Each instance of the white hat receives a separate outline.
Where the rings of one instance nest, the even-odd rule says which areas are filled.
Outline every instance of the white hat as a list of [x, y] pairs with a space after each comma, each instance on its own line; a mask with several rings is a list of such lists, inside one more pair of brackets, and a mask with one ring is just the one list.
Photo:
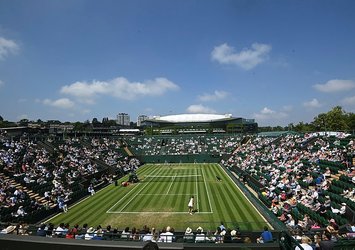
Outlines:
[[219, 234], [222, 236], [224, 236], [226, 233], [226, 231], [224, 230]]
[[191, 234], [192, 233], [192, 229], [189, 227], [188, 227], [185, 232], [187, 234]]
[[236, 230], [232, 230], [231, 232], [231, 236], [236, 236], [236, 232], [237, 234]]
[[94, 231], [96, 230], [92, 227], [91, 227], [87, 229], [87, 232], [88, 234], [96, 232]]
[[203, 232], [203, 228], [200, 226], [196, 229], [198, 231], [199, 229], [202, 233]]
[[13, 232], [15, 230], [16, 226], [12, 225], [8, 226], [5, 230], [4, 233], [9, 234]]
[[348, 205], [344, 202], [342, 203], [340, 204], [344, 206]]

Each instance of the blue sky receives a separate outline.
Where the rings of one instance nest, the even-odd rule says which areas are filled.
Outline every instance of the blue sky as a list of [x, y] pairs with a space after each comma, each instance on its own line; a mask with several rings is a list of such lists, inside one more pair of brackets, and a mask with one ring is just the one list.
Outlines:
[[290, 123], [311, 122], [316, 115], [340, 104], [346, 112], [355, 112], [355, 1], [288, 1], [218, 0], [180, 1], [176, 0], [146, 1], [41, 0], [0, 0], [0, 114], [5, 120], [16, 121], [24, 118], [34, 120], [83, 121], [106, 117], [115, 118], [119, 112], [129, 113], [134, 122], [138, 115], [161, 115], [187, 113], [203, 113], [232, 114], [236, 117], [253, 118], [262, 126], [271, 125], [286, 125]]

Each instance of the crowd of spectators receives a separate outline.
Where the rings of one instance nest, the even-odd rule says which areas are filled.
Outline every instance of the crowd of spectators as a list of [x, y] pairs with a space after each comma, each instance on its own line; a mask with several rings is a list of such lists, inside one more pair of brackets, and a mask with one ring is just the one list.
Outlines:
[[[355, 140], [315, 135], [289, 135], [275, 138], [252, 136], [241, 144], [243, 138], [236, 136], [196, 135], [190, 137], [186, 136], [154, 137], [125, 137], [128, 145], [140, 154], [163, 155], [213, 154], [231, 156], [220, 163], [228, 169], [238, 174], [243, 181], [259, 192], [259, 197], [270, 209], [289, 229], [307, 249], [307, 245], [320, 246], [325, 241], [333, 242], [340, 237], [354, 238], [355, 234], [355, 225], [347, 222], [347, 211], [355, 209], [355, 168], [352, 162], [355, 150]], [[122, 148], [122, 140], [104, 138], [85, 140], [74, 138], [59, 142], [49, 141], [53, 151], [40, 146], [28, 137], [9, 139], [0, 135], [0, 164], [2, 175], [0, 179], [0, 217], [11, 208], [9, 217], [23, 219], [34, 210], [47, 209], [50, 204], [55, 204], [65, 212], [69, 210], [67, 204], [71, 200], [81, 181], [87, 176], [92, 179], [87, 185], [87, 193], [94, 194], [96, 183], [101, 181], [112, 182], [115, 176], [106, 173], [100, 174], [100, 181], [95, 175], [101, 172], [105, 165], [115, 169], [117, 173], [125, 174], [136, 170], [141, 164], [137, 158], [127, 156]], [[40, 236], [93, 240], [113, 239], [161, 242], [169, 242], [180, 241], [224, 243], [233, 242], [251, 242], [250, 236], [242, 236], [238, 229], [226, 229], [222, 224], [213, 232], [205, 231], [200, 227], [194, 231], [187, 227], [185, 234], [180, 238], [170, 226], [159, 231], [145, 226], [142, 230], [134, 228], [120, 231], [109, 226], [104, 229], [100, 226], [94, 227], [64, 224], [56, 226], [49, 224], [40, 226], [36, 234]], [[271, 237], [266, 228], [264, 233], [255, 242], [264, 242]], [[43, 202], [30, 196], [28, 190], [34, 190], [44, 198]], [[256, 187], [250, 179], [256, 180], [260, 186]]]
[[[22, 224], [5, 226], [0, 233], [4, 234], [8, 234], [12, 233], [24, 235], [32, 235], [44, 237], [89, 240], [120, 240], [125, 241], [160, 242], [169, 243], [176, 242], [199, 243], [214, 243], [218, 244], [223, 243], [252, 243], [253, 236], [249, 233], [246, 234], [241, 232], [238, 227], [234, 229], [226, 228], [222, 223], [217, 227], [215, 231], [205, 231], [200, 225], [195, 231], [189, 227], [183, 232], [175, 232], [175, 228], [168, 226], [159, 230], [153, 227], [151, 228], [145, 225], [140, 229], [127, 227], [122, 231], [109, 225], [105, 227], [99, 225], [94, 227], [87, 224], [80, 226], [76, 224], [72, 226], [68, 223], [61, 223], [56, 226], [50, 223], [47, 224], [41, 224], [40, 226], [31, 228], [27, 225]], [[269, 234], [271, 243], [273, 241], [272, 234], [270, 231]], [[261, 241], [257, 239], [254, 239], [254, 244]], [[21, 233], [17, 230], [22, 227]], [[261, 233], [261, 237], [263, 237], [265, 233]]]
[[95, 158], [104, 161], [108, 165], [115, 168], [116, 170], [125, 174], [136, 170], [140, 165], [141, 167], [141, 162], [137, 158], [133, 157], [129, 157], [123, 153], [122, 148], [122, 144], [120, 140], [107, 138], [102, 138], [98, 139], [94, 138], [91, 141], [91, 146], [95, 151]]
[[[115, 140], [105, 138], [97, 139], [92, 139], [89, 144], [76, 138], [69, 138], [63, 141], [55, 141], [49, 140], [45, 143], [51, 148], [41, 147], [36, 140], [31, 140], [29, 136], [24, 136], [10, 139], [3, 135], [0, 135], [0, 166], [2, 175], [0, 178], [0, 214], [2, 221], [8, 221], [13, 220], [18, 217], [26, 220], [26, 216], [42, 209], [58, 208], [66, 213], [68, 209], [67, 203], [71, 202], [76, 198], [85, 194], [82, 190], [87, 188], [82, 185], [94, 186], [103, 183], [112, 183], [113, 179], [138, 168], [141, 164], [138, 159], [125, 156], [120, 149], [120, 144]], [[114, 174], [111, 174], [107, 171], [102, 170], [106, 167], [96, 161], [99, 160], [112, 167], [116, 170]], [[89, 177], [90, 183], [82, 183]]]
[[[174, 228], [169, 226], [163, 228], [159, 230], [153, 227], [151, 228], [145, 225], [141, 229], [133, 227], [134, 228], [127, 227], [122, 231], [109, 225], [105, 227], [99, 225], [94, 227], [87, 224], [80, 225], [76, 224], [72, 226], [68, 223], [61, 223], [57, 226], [50, 223], [41, 225], [37, 227], [29, 227], [28, 225], [20, 223], [17, 225], [5, 225], [0, 232], [0, 234], [8, 234], [29, 235], [52, 238], [64, 238], [74, 240], [93, 240], [126, 241], [143, 242], [166, 243], [171, 243], [175, 242], [182, 243], [207, 243], [220, 244], [237, 243], [248, 244], [255, 243], [264, 244], [278, 242], [274, 234], [265, 226], [263, 231], [259, 235], [251, 232], [241, 232], [238, 228], [232, 229], [223, 225], [223, 221], [219, 226], [217, 226], [215, 231], [206, 231], [200, 226], [194, 230], [188, 226], [184, 232], [175, 232]], [[300, 246], [305, 250], [322, 249], [333, 249], [336, 243], [332, 239], [332, 234], [326, 231], [321, 234], [315, 234], [313, 239], [305, 235], [301, 236], [299, 239]], [[297, 245], [294, 249], [298, 250], [300, 249]]]
[[[252, 188], [259, 193], [259, 196], [270, 209], [294, 234], [297, 239], [301, 240], [303, 235], [313, 231], [312, 236], [316, 236], [315, 232], [320, 230], [330, 234], [333, 241], [340, 237], [353, 237], [355, 230], [349, 223], [350, 219], [346, 215], [346, 211], [354, 211], [355, 205], [355, 169], [352, 162], [355, 150], [355, 139], [346, 139], [330, 138], [325, 136], [289, 135], [279, 138], [251, 137], [249, 142], [239, 146], [228, 160], [222, 160], [222, 164], [235, 173]], [[326, 236], [318, 235], [319, 239]]]
[[178, 136], [150, 136], [152, 137], [139, 136], [131, 137], [126, 139], [128, 143], [138, 155], [190, 155], [205, 154], [218, 155], [231, 154], [233, 150], [240, 141], [242, 137], [225, 135], [220, 136], [214, 135], [182, 135]]

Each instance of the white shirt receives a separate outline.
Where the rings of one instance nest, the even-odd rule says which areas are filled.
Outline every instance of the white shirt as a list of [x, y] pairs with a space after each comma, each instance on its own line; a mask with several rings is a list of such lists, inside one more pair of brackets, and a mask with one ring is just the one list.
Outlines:
[[190, 200], [188, 204], [188, 207], [193, 207], [193, 198], [190, 198]]
[[[309, 244], [303, 243], [301, 244], [300, 244], [304, 250], [313, 250], [313, 249]], [[297, 246], [296, 245], [295, 250], [299, 250], [301, 249]]]
[[160, 235], [160, 239], [162, 242], [171, 243], [173, 239], [173, 236], [174, 234], [170, 232], [165, 232], [167, 233], [161, 233]]

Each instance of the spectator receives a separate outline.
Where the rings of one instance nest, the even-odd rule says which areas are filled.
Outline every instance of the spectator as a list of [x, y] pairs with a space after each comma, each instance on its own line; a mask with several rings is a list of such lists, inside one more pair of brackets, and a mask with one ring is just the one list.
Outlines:
[[266, 227], [265, 225], [264, 230], [261, 235], [257, 240], [258, 243], [268, 243], [273, 242], [273, 237], [271, 232], [269, 231], [267, 225]]
[[194, 242], [194, 235], [191, 228], [189, 226], [185, 231], [184, 237], [184, 241], [187, 242]]
[[129, 227], [127, 227], [122, 231], [121, 235], [121, 239], [127, 239], [127, 241], [130, 237], [130, 233], [131, 235]]
[[93, 236], [94, 238], [95, 228], [93, 227], [89, 227], [91, 228], [88, 228], [85, 234], [84, 239], [87, 240], [92, 240]]
[[202, 227], [198, 227], [196, 230], [196, 234], [195, 241], [197, 243], [206, 242], [206, 237], [204, 233], [203, 234], [203, 229]]
[[44, 224], [42, 224], [38, 229], [36, 233], [37, 236], [46, 237], [47, 233], [46, 235], [46, 229], [45, 231], [46, 225]]
[[160, 236], [161, 242], [172, 243], [173, 241], [174, 234], [173, 232], [174, 230], [169, 226], [168, 226], [165, 231], [166, 232], [161, 233]]
[[[311, 243], [311, 239], [310, 238], [306, 236], [302, 236], [301, 240], [301, 244], [300, 244], [303, 249], [304, 250], [313, 250], [313, 247], [309, 244]], [[297, 246], [296, 245], [295, 250], [299, 250], [301, 249]]]
[[143, 236], [142, 241], [152, 241], [153, 237], [153, 236], [155, 233], [155, 228], [152, 228], [150, 231]]
[[326, 231], [323, 234], [322, 239], [319, 244], [321, 250], [332, 250], [334, 248], [335, 242], [331, 240], [331, 236], [332, 237], [330, 233]]
[[89, 188], [88, 186], [88, 192], [92, 197], [95, 193], [95, 191], [93, 187], [93, 184], [90, 184]]
[[55, 233], [54, 234], [58, 237], [64, 237], [66, 233], [66, 231], [64, 223], [60, 223], [60, 225], [55, 229]]

